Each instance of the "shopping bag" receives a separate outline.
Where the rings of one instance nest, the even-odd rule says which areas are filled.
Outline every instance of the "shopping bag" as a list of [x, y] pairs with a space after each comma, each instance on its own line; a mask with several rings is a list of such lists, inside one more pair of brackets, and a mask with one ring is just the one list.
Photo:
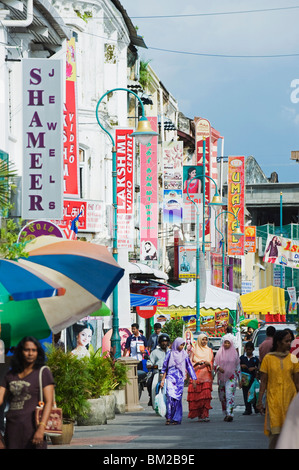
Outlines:
[[241, 374], [241, 385], [246, 387], [247, 386], [249, 385], [251, 379], [251, 375], [247, 373], [243, 372]]
[[166, 386], [165, 383], [163, 388], [160, 388], [159, 393], [156, 395], [155, 400], [154, 408], [156, 413], [160, 415], [161, 417], [165, 417], [166, 413]]
[[[62, 409], [57, 407], [55, 397], [55, 391], [53, 391], [53, 404], [49, 418], [47, 423], [46, 423], [44, 435], [47, 436], [56, 436], [62, 434], [62, 421], [63, 423]], [[43, 398], [42, 372], [44, 368], [47, 368], [47, 366], [43, 366], [40, 370], [39, 377], [40, 401], [36, 407], [35, 414], [36, 425], [38, 426], [40, 424], [43, 412], [44, 405]]]
[[256, 403], [258, 399], [260, 387], [260, 384], [258, 380], [256, 379], [255, 378], [248, 392], [248, 397], [247, 399], [249, 403]]

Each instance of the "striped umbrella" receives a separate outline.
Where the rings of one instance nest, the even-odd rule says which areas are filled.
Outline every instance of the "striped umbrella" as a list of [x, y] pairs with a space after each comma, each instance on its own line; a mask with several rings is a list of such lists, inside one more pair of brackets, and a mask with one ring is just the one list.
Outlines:
[[59, 297], [43, 298], [17, 302], [11, 301], [1, 306], [0, 316], [1, 328], [1, 336], [7, 347], [15, 346], [25, 335], [30, 334], [39, 339], [47, 338], [51, 332], [56, 333], [98, 310], [107, 299], [125, 272], [116, 262], [106, 247], [86, 242], [70, 240], [46, 236], [42, 236], [28, 243], [26, 247], [29, 257], [17, 260], [20, 264], [25, 266], [29, 263], [34, 263], [43, 274], [53, 282], [59, 283], [65, 290], [65, 294]]

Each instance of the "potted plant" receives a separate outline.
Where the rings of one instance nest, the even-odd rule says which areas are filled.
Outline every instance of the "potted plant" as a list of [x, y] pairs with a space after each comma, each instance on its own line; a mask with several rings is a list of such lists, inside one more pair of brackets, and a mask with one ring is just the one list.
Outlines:
[[116, 400], [115, 407], [115, 413], [117, 414], [124, 413], [126, 408], [125, 385], [129, 382], [128, 375], [128, 368], [125, 364], [120, 361], [112, 361], [112, 368], [114, 379], [116, 385], [112, 392], [114, 395]]
[[55, 394], [57, 406], [63, 409], [63, 431], [62, 436], [51, 437], [53, 444], [67, 444], [71, 441], [73, 434], [75, 422], [79, 416], [86, 416], [89, 411], [89, 406], [88, 399], [90, 395], [89, 388], [89, 374], [87, 370], [86, 363], [69, 352], [65, 352], [50, 345], [46, 354], [47, 358], [47, 364], [51, 370], [55, 381]]
[[89, 358], [84, 359], [85, 364], [89, 377], [89, 385], [88, 385], [90, 396], [88, 400], [90, 407], [89, 413], [85, 416], [78, 416], [78, 425], [88, 425], [107, 424], [107, 419], [111, 419], [115, 418], [115, 397], [111, 392], [117, 385], [114, 379], [113, 373], [112, 362], [110, 358], [106, 356], [101, 356], [100, 349], [91, 354]]

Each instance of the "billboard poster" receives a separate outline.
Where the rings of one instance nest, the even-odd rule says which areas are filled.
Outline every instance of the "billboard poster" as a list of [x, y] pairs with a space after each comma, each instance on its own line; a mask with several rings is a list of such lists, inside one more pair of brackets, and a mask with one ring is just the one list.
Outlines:
[[[203, 171], [201, 166], [183, 166], [183, 223], [196, 223], [196, 211], [199, 210], [199, 221], [202, 225], [203, 217], [203, 209], [202, 186], [202, 179], [198, 178], [191, 181], [194, 177], [198, 176], [202, 176], [202, 171]], [[188, 188], [189, 196], [187, 190]]]
[[82, 200], [74, 200], [64, 199], [63, 218], [59, 220], [53, 220], [52, 222], [56, 224], [63, 232], [65, 237], [69, 239], [70, 231], [70, 227], [73, 220], [81, 213], [81, 214], [78, 220], [78, 232], [101, 232], [105, 224], [105, 205], [102, 201]]
[[122, 129], [118, 128], [115, 132], [116, 160], [116, 165], [117, 207], [117, 221], [118, 247], [130, 250], [134, 250], [134, 147], [134, 143], [132, 135], [133, 129]]
[[228, 213], [227, 240], [227, 247], [228, 255], [232, 256], [235, 255], [244, 255], [244, 236], [238, 239], [232, 233], [235, 229], [237, 225], [236, 217], [237, 219], [242, 233], [244, 233], [245, 220], [244, 219], [245, 191], [245, 177], [244, 156], [228, 156], [228, 211], [232, 213]]
[[179, 246], [179, 278], [196, 278], [196, 246], [192, 246], [185, 245], [183, 246]]
[[[157, 171], [158, 167], [157, 144], [158, 146], [157, 136], [154, 136], [149, 144], [140, 146], [140, 260], [146, 260], [157, 259], [158, 245], [158, 173]], [[149, 117], [148, 119], [153, 130], [157, 131], [157, 117]]]
[[182, 190], [164, 190], [163, 205], [163, 222], [171, 224], [178, 224], [182, 223], [183, 203]]
[[22, 196], [22, 218], [31, 220], [61, 218], [63, 210], [63, 123], [62, 64], [61, 60], [35, 59], [36, 58], [22, 59], [23, 119], [23, 149]]
[[299, 241], [294, 241], [291, 239], [269, 234], [267, 238], [265, 253], [263, 261], [277, 265], [293, 268], [299, 269]]
[[183, 186], [183, 142], [165, 142], [162, 146], [163, 172], [163, 223], [178, 224], [182, 223], [183, 211], [183, 192], [182, 194]]
[[66, 100], [64, 106], [64, 128], [63, 151], [63, 164], [64, 170], [63, 174], [64, 184], [64, 195], [71, 197], [80, 197], [79, 182], [78, 146], [77, 133], [77, 120], [76, 97], [76, 72], [75, 49], [75, 39], [73, 36], [67, 43], [66, 72]]
[[245, 233], [244, 231], [245, 236], [244, 245], [244, 249], [249, 253], [255, 253], [256, 249], [256, 226], [246, 226], [244, 227]]

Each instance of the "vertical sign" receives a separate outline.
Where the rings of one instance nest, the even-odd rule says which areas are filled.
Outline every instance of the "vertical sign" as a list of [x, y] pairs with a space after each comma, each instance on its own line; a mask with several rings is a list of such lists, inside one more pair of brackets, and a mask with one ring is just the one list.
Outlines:
[[[195, 124], [195, 131], [196, 151], [197, 165], [203, 166], [204, 140], [205, 142], [205, 166], [202, 171], [203, 175], [211, 176], [210, 173], [210, 154], [211, 126], [208, 120], [203, 118], [199, 118]], [[202, 181], [202, 186], [204, 190], [204, 195], [203, 199], [205, 202], [205, 208], [203, 208], [205, 216], [205, 242], [208, 242], [207, 236], [210, 234], [210, 226], [208, 210], [208, 204], [210, 201], [210, 191], [211, 183], [210, 179], [203, 176]], [[208, 243], [205, 248], [207, 250], [211, 246]]]
[[245, 193], [244, 195], [245, 187], [245, 179], [244, 156], [230, 157], [228, 159], [228, 211], [233, 213], [234, 215], [228, 213], [228, 236], [227, 241], [228, 255], [244, 255], [244, 239], [243, 235], [239, 240], [232, 233], [237, 225], [236, 217], [239, 222], [240, 229], [244, 234], [244, 211]]
[[63, 151], [64, 171], [63, 175], [64, 179], [64, 194], [67, 196], [76, 197], [80, 197], [79, 186], [79, 176], [78, 154], [77, 131], [76, 93], [76, 73], [75, 50], [75, 38], [71, 38], [67, 43], [66, 72], [66, 101], [64, 107], [64, 130]]
[[132, 251], [134, 248], [134, 167], [134, 143], [132, 135], [134, 129], [116, 129], [115, 135], [116, 155], [117, 191], [117, 200], [118, 248], [125, 248]]
[[[190, 166], [184, 165], [183, 168], [183, 223], [195, 223], [197, 210], [199, 211], [199, 216], [200, 224], [202, 224], [203, 214], [202, 184], [202, 170], [202, 166]], [[198, 176], [200, 178], [192, 179]], [[201, 226], [199, 231], [201, 232]], [[200, 232], [200, 237], [202, 235]]]
[[[140, 260], [146, 260], [157, 259], [158, 245], [158, 175], [157, 170], [158, 166], [157, 151], [157, 135], [146, 145], [141, 145], [140, 148]], [[153, 130], [157, 131], [157, 117], [149, 117], [148, 119]]]
[[175, 142], [165, 142], [162, 148], [163, 156], [162, 154], [163, 162], [163, 222], [172, 224], [173, 223], [179, 224], [183, 222], [183, 194], [182, 190], [183, 182], [183, 141], [177, 141]]
[[244, 226], [245, 234], [245, 239], [244, 246], [245, 250], [249, 253], [255, 253], [256, 249], [256, 226], [246, 226], [245, 228]]
[[22, 194], [22, 218], [27, 219], [46, 219], [61, 218], [63, 211], [63, 113], [62, 90], [62, 62], [58, 60], [38, 59], [23, 59], [22, 63], [23, 81], [23, 167]]

